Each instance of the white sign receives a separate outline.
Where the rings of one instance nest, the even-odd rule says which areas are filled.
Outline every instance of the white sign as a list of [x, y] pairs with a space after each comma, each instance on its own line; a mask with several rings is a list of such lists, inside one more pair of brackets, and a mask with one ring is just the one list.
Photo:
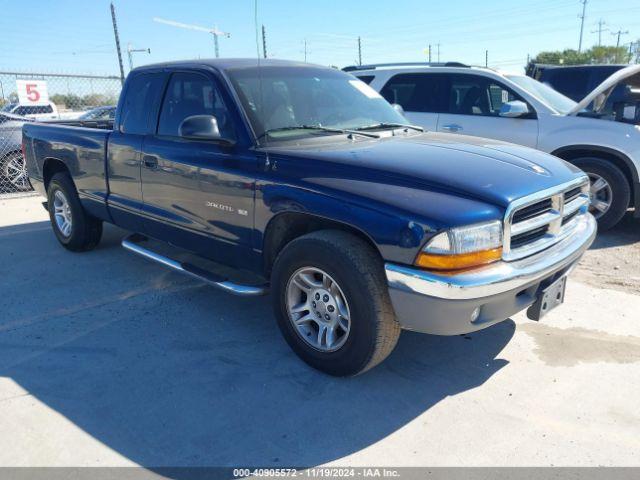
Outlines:
[[49, 103], [48, 90], [46, 81], [40, 80], [16, 80], [17, 89], [19, 104], [24, 105], [44, 105]]

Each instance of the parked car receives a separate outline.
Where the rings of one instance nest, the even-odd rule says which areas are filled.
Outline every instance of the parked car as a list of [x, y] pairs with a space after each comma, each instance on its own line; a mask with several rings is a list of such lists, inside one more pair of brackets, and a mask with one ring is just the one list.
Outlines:
[[[549, 86], [578, 103], [612, 74], [628, 66], [627, 64], [615, 65], [580, 65], [570, 66], [539, 64], [530, 63], [527, 67], [527, 75]], [[611, 96], [611, 101], [620, 101], [624, 94], [623, 87], [613, 92]]]
[[32, 105], [10, 104], [5, 105], [2, 109], [2, 112], [15, 114], [29, 119], [40, 120], [59, 119], [60, 117], [58, 110], [55, 104], [49, 101], [46, 105]]
[[[454, 335], [486, 328], [525, 308], [535, 320], [563, 301], [566, 275], [595, 238], [596, 222], [588, 211], [588, 177], [579, 169], [550, 155], [528, 148], [496, 141], [434, 133], [403, 124], [404, 118], [368, 85], [339, 70], [288, 61], [219, 59], [145, 66], [133, 70], [127, 78], [112, 129], [40, 123], [24, 124], [23, 135], [29, 173], [36, 190], [45, 196], [53, 230], [60, 244], [72, 251], [89, 250], [99, 244], [104, 220], [136, 232], [122, 241], [125, 248], [229, 292], [245, 296], [261, 295], [271, 288], [275, 316], [286, 341], [300, 357], [314, 367], [333, 375], [355, 375], [377, 365], [393, 350], [402, 328], [433, 334]], [[197, 264], [200, 256], [233, 267], [231, 279]], [[151, 238], [197, 255], [193, 261], [177, 260], [167, 246], [157, 247]], [[249, 272], [261, 279], [256, 284], [240, 278]]]
[[[409, 121], [432, 131], [447, 132], [503, 140], [539, 149], [557, 156], [583, 169], [591, 179], [591, 210], [598, 220], [601, 229], [611, 228], [621, 219], [629, 207], [635, 207], [635, 215], [640, 218], [640, 137], [637, 126], [640, 122], [640, 105], [637, 94], [640, 80], [640, 66], [630, 66], [613, 74], [579, 103], [575, 102], [549, 87], [525, 75], [503, 73], [487, 68], [460, 66], [431, 66], [423, 64], [351, 67], [346, 69], [359, 78], [363, 78], [388, 101], [402, 106]], [[607, 107], [609, 94], [621, 86], [628, 93], [626, 102]]]
[[5, 193], [13, 191], [23, 191], [30, 190], [31, 186], [29, 182], [24, 157], [21, 150], [22, 132], [22, 127], [25, 122], [29, 120], [19, 116], [7, 113], [0, 112], [0, 193]]
[[116, 106], [101, 106], [92, 109], [82, 114], [79, 118], [81, 120], [104, 120], [108, 119], [112, 120], [115, 118]]

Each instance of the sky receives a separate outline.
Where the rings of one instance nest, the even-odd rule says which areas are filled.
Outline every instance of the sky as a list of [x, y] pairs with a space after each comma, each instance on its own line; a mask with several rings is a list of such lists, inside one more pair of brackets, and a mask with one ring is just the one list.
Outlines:
[[[541, 50], [578, 48], [582, 3], [578, 0], [458, 0], [454, 1], [408, 0], [257, 0], [257, 23], [255, 0], [114, 0], [126, 74], [128, 70], [127, 45], [150, 49], [151, 53], [133, 53], [134, 66], [168, 60], [214, 57], [213, 36], [205, 32], [179, 28], [153, 21], [155, 17], [212, 28], [231, 33], [229, 38], [220, 38], [220, 55], [228, 57], [256, 57], [258, 50], [256, 28], [265, 25], [268, 57], [304, 60], [306, 39], [308, 62], [341, 67], [358, 62], [357, 37], [361, 37], [363, 63], [426, 61], [428, 45], [432, 46], [432, 61], [438, 61], [438, 43], [441, 61], [456, 61], [483, 66], [487, 49], [489, 67], [521, 72], [529, 55], [534, 56]], [[0, 70], [58, 73], [118, 74], [118, 63], [108, 0], [0, 0], [0, 31], [2, 35], [0, 54]], [[587, 0], [583, 45], [586, 49], [598, 43], [597, 22], [601, 19], [606, 22], [602, 38], [603, 44], [615, 44], [617, 37], [610, 32], [620, 30], [630, 32], [621, 36], [621, 45], [640, 39], [640, 0]]]

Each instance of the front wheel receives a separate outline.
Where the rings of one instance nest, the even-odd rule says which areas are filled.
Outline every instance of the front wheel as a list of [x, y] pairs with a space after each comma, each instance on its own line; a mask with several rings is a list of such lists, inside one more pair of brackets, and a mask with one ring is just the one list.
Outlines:
[[56, 173], [50, 181], [47, 191], [49, 216], [57, 240], [67, 249], [73, 251], [86, 251], [95, 248], [101, 239], [102, 231], [102, 222], [85, 211], [81, 204], [73, 182], [67, 173]]
[[307, 364], [326, 373], [337, 376], [357, 375], [375, 366], [387, 357], [396, 345], [400, 332], [400, 328], [393, 311], [384, 275], [383, 263], [378, 254], [370, 245], [353, 235], [340, 231], [325, 230], [308, 234], [290, 242], [277, 257], [272, 274], [274, 312], [283, 335], [290, 346]]

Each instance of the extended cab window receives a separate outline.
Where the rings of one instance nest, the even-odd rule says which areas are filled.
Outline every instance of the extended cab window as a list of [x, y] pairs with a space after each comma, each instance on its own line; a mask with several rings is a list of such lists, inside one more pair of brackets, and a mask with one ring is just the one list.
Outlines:
[[120, 128], [123, 133], [136, 134], [143, 135], [151, 132], [150, 126], [151, 112], [150, 107], [156, 103], [159, 96], [162, 85], [162, 75], [158, 73], [142, 73], [135, 76], [128, 81], [127, 89], [122, 107], [122, 111], [120, 121]]
[[233, 126], [227, 109], [216, 86], [206, 77], [200, 74], [184, 72], [186, 73], [176, 73], [172, 75], [165, 94], [160, 114], [158, 126], [158, 135], [173, 136], [179, 136], [179, 126], [187, 117], [197, 115], [210, 115], [215, 117], [222, 137], [227, 138], [235, 138]]
[[412, 73], [394, 75], [382, 89], [381, 94], [389, 103], [402, 105], [403, 109], [409, 112], [424, 112], [439, 113], [446, 112], [447, 102], [447, 80], [446, 75], [440, 74]]
[[500, 110], [503, 104], [515, 100], [523, 101], [523, 99], [512, 91], [504, 86], [488, 78], [475, 75], [451, 75], [451, 87], [449, 95], [449, 113], [467, 115], [490, 116], [499, 116]]

